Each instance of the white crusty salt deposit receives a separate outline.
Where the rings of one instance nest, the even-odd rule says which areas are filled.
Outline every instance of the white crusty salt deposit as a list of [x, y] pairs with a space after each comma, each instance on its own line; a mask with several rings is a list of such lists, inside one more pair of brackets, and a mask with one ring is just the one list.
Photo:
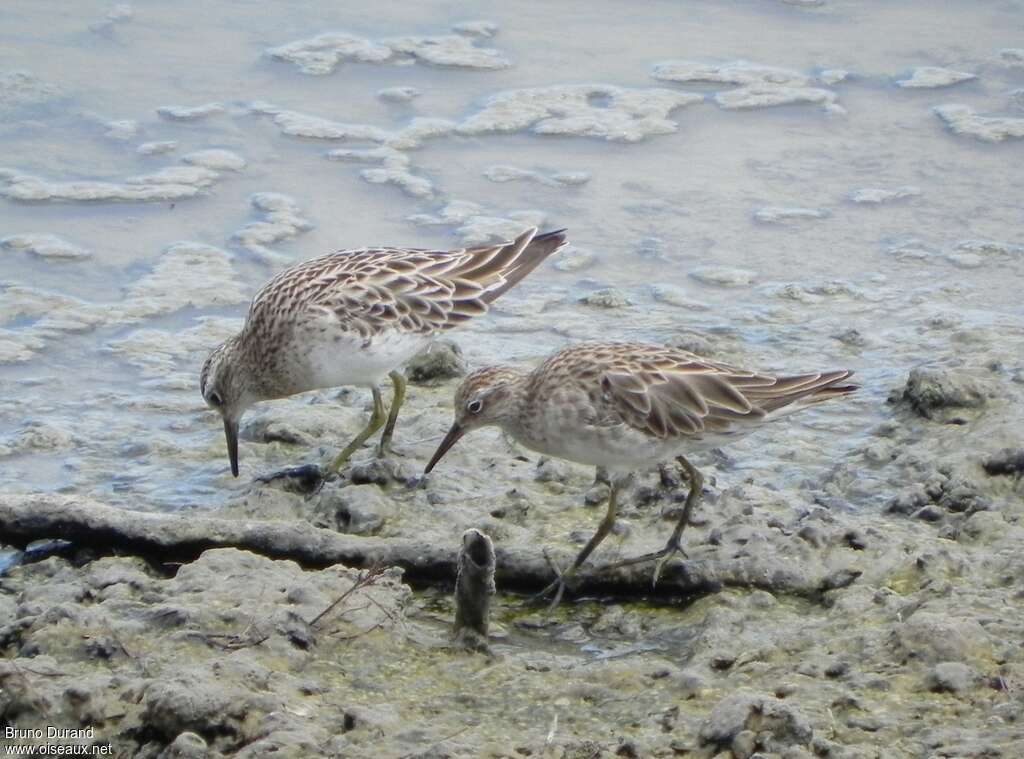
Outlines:
[[378, 98], [384, 101], [397, 103], [408, 102], [418, 97], [422, 94], [420, 90], [411, 86], [395, 86], [378, 90], [376, 94]]
[[657, 80], [689, 83], [694, 82], [720, 83], [746, 86], [758, 84], [780, 85], [801, 87], [813, 85], [815, 78], [787, 69], [756, 64], [745, 61], [735, 61], [718, 64], [695, 61], [679, 60], [659, 62], [653, 66], [651, 75]]
[[137, 147], [136, 152], [142, 155], [160, 155], [172, 152], [178, 148], [179, 142], [171, 139], [167, 141], [157, 141], [142, 143]]
[[257, 192], [250, 197], [250, 203], [254, 210], [263, 217], [257, 221], [250, 222], [233, 234], [231, 240], [268, 262], [280, 262], [288, 259], [283, 255], [272, 250], [269, 246], [282, 241], [293, 238], [313, 228], [313, 224], [303, 216], [298, 202], [293, 198], [285, 194], [273, 192]]
[[874, 187], [862, 188], [852, 191], [848, 196], [851, 201], [858, 204], [878, 205], [911, 197], [921, 196], [921, 189], [910, 185], [891, 189]]
[[830, 90], [814, 87], [800, 87], [770, 84], [756, 84], [719, 92], [714, 95], [714, 100], [720, 107], [728, 109], [749, 109], [804, 104], [813, 104], [825, 106], [828, 111], [835, 113], [844, 113], [844, 109], [837, 105], [838, 96]]
[[0, 282], [0, 324], [9, 324], [16, 319], [30, 319], [29, 325], [19, 329], [0, 328], [0, 364], [29, 361], [52, 340], [72, 333], [87, 332], [106, 320], [108, 316], [102, 308], [77, 298], [36, 287]]
[[273, 116], [274, 122], [285, 135], [329, 140], [377, 143], [379, 147], [330, 150], [325, 155], [327, 159], [379, 165], [362, 171], [360, 175], [365, 181], [377, 184], [386, 183], [393, 184], [413, 197], [430, 197], [434, 191], [433, 183], [426, 177], [413, 172], [411, 159], [402, 152], [420, 147], [424, 140], [442, 137], [451, 133], [455, 128], [455, 123], [444, 119], [415, 117], [400, 130], [390, 131], [374, 125], [336, 122], [316, 116], [278, 108], [268, 103], [257, 102], [249, 105], [253, 112]]
[[44, 234], [21, 234], [8, 236], [0, 239], [0, 248], [11, 250], [20, 250], [40, 258], [53, 259], [78, 260], [90, 258], [93, 253], [56, 235], [42, 233]]
[[486, 100], [482, 109], [463, 120], [456, 129], [460, 134], [475, 135], [496, 132], [511, 132], [529, 129], [534, 133], [596, 137], [633, 143], [655, 134], [667, 134], [677, 131], [678, 123], [668, 118], [674, 110], [704, 100], [702, 95], [663, 89], [640, 89], [601, 84], [581, 84], [577, 85], [559, 85], [513, 90], [493, 95]]
[[195, 197], [218, 180], [220, 174], [204, 167], [194, 166], [170, 166], [152, 173], [112, 182], [91, 180], [71, 181], [52, 181], [11, 169], [0, 168], [0, 197], [24, 201], [92, 201], [145, 202], [174, 200]]
[[472, 201], [453, 199], [447, 203], [435, 214], [415, 214], [406, 218], [411, 222], [423, 226], [452, 226], [463, 243], [467, 245], [481, 244], [512, 239], [527, 227], [531, 226], [542, 227], [546, 219], [545, 213], [538, 210], [522, 210], [512, 211], [499, 215]]
[[562, 272], [574, 272], [581, 271], [593, 265], [597, 261], [597, 256], [593, 251], [579, 248], [575, 246], [570, 246], [567, 250], [563, 250], [554, 260], [551, 265], [556, 270]]
[[701, 283], [725, 287], [740, 287], [750, 285], [757, 276], [754, 271], [735, 267], [719, 266], [702, 266], [691, 270], [688, 275]]
[[173, 377], [178, 370], [182, 360], [194, 355], [199, 355], [211, 345], [215, 345], [237, 332], [242, 324], [242, 318], [208, 317], [198, 318], [196, 325], [184, 330], [168, 330], [143, 327], [130, 331], [123, 337], [109, 341], [105, 347], [107, 353], [112, 354], [141, 369], [144, 377]]
[[887, 246], [886, 252], [898, 260], [905, 261], [924, 261], [932, 258], [938, 254], [933, 248], [923, 241], [915, 238], [913, 238]]
[[1024, 48], [1003, 48], [997, 52], [996, 57], [997, 62], [1005, 66], [1013, 68], [1024, 67]]
[[996, 257], [1013, 258], [1024, 258], [1024, 245], [1013, 244], [1005, 241], [982, 239], [966, 239], [958, 242], [952, 247], [955, 251], [963, 253], [971, 253], [986, 258]]
[[45, 103], [61, 96], [62, 92], [60, 88], [52, 83], [46, 82], [30, 72], [21, 70], [13, 71], [0, 71], [0, 114], [17, 108]]
[[934, 111], [953, 133], [971, 136], [987, 142], [1000, 142], [1009, 138], [1024, 138], [1024, 118], [1018, 117], [982, 116], [970, 106], [962, 104], [945, 104], [934, 107]]
[[375, 168], [363, 169], [359, 174], [365, 181], [376, 184], [393, 184], [411, 196], [423, 198], [430, 197], [434, 192], [433, 182], [427, 177], [414, 174], [411, 170], [412, 161], [405, 153], [390, 147], [379, 147], [368, 149], [337, 149], [326, 152], [326, 157], [333, 160], [363, 163], [380, 164]]
[[127, 286], [124, 301], [111, 306], [118, 321], [133, 321], [147, 317], [172, 313], [187, 306], [195, 308], [230, 305], [248, 301], [250, 294], [244, 284], [237, 277], [232, 264], [233, 255], [219, 248], [198, 242], [180, 241], [167, 247], [150, 272]]
[[487, 37], [493, 37], [499, 29], [499, 25], [494, 21], [480, 19], [482, 20], [471, 20], [457, 23], [452, 26], [452, 30], [458, 33], [472, 36]]
[[254, 102], [249, 106], [253, 113], [272, 116], [274, 122], [284, 134], [292, 136], [343, 141], [373, 142], [400, 150], [412, 149], [420, 146], [424, 139], [440, 137], [451, 133], [455, 127], [454, 123], [445, 119], [416, 117], [401, 129], [392, 131], [370, 124], [339, 122], [317, 116], [280, 108], [266, 102]]
[[977, 78], [975, 74], [938, 67], [929, 66], [915, 67], [910, 73], [909, 77], [895, 81], [897, 85], [903, 88], [935, 88], [951, 86], [966, 81], [972, 80]]
[[184, 155], [181, 160], [187, 164], [205, 167], [217, 171], [240, 171], [246, 167], [246, 160], [234, 152], [223, 149], [206, 149]]
[[176, 121], [193, 121], [224, 113], [225, 109], [224, 104], [214, 102], [193, 106], [170, 105], [157, 108], [158, 115], [165, 119]]
[[295, 64], [304, 74], [323, 75], [331, 73], [343, 62], [380, 63], [421, 62], [434, 65], [484, 69], [500, 69], [512, 64], [499, 50], [475, 45], [473, 38], [459, 34], [430, 36], [410, 36], [392, 37], [374, 40], [343, 32], [331, 32], [271, 48], [266, 51], [271, 58]]
[[553, 172], [547, 173], [505, 165], [494, 165], [485, 168], [483, 174], [488, 180], [498, 183], [503, 183], [520, 180], [526, 180], [552, 187], [560, 187], [582, 185], [589, 181], [591, 177], [589, 172]]
[[828, 70], [817, 76], [803, 74], [789, 69], [752, 63], [742, 60], [723, 63], [712, 63], [684, 60], [672, 60], [655, 64], [651, 74], [657, 80], [687, 83], [705, 83], [738, 85], [735, 89], [716, 92], [712, 98], [721, 107], [728, 109], [747, 109], [798, 104], [822, 104], [830, 111], [841, 112], [836, 93], [816, 85], [836, 83], [845, 79], [848, 73], [841, 70]]
[[766, 224], [785, 224], [802, 221], [827, 218], [830, 214], [829, 209], [819, 208], [785, 207], [771, 206], [758, 209], [753, 216], [756, 221]]
[[104, 135], [109, 138], [119, 140], [128, 140], [133, 138], [139, 133], [139, 123], [135, 120], [115, 120], [106, 123]]

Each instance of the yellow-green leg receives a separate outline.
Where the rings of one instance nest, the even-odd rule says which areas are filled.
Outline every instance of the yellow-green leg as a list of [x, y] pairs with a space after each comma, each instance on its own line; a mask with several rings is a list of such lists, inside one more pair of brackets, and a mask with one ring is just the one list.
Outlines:
[[387, 420], [378, 448], [378, 456], [384, 456], [390, 448], [391, 441], [399, 412], [405, 398], [407, 384], [403, 375], [397, 371], [388, 373], [393, 385], [393, 397]]
[[677, 461], [688, 481], [689, 489], [682, 514], [668, 541], [662, 550], [619, 562], [605, 568], [610, 569], [656, 560], [652, 586], [656, 585], [664, 566], [671, 557], [678, 553], [685, 557], [685, 553], [681, 545], [681, 536], [694, 510], [701, 499], [703, 484], [703, 478], [699, 471], [684, 456], [678, 456]]
[[567, 582], [613, 529], [617, 514], [617, 498], [619, 487], [617, 482], [613, 480], [611, 484], [606, 514], [595, 533], [576, 557], [572, 565], [566, 570], [558, 574], [555, 580], [541, 591], [535, 598], [540, 598], [545, 596], [553, 590], [557, 591], [549, 607], [549, 611], [555, 609], [561, 601]]
[[381, 392], [375, 385], [372, 389], [373, 401], [373, 409], [369, 423], [332, 462], [329, 468], [332, 472], [338, 473], [355, 451], [359, 449], [363, 444], [385, 424], [385, 414]]

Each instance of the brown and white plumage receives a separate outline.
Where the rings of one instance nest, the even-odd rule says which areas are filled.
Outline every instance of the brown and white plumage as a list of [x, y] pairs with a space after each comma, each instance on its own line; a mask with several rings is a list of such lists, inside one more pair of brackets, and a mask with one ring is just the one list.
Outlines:
[[[293, 266], [274, 277], [254, 296], [243, 330], [213, 351], [201, 370], [200, 383], [204, 399], [224, 417], [233, 471], [238, 472], [229, 424], [236, 428], [240, 415], [253, 403], [324, 387], [351, 385], [374, 387], [427, 345], [431, 337], [486, 312], [490, 304], [566, 243], [564, 230], [542, 234], [532, 227], [509, 243], [446, 251], [405, 248], [371, 248], [339, 251]], [[400, 404], [399, 380], [393, 378]]]
[[[496, 366], [473, 373], [462, 384], [456, 396], [456, 418], [471, 428], [487, 423], [499, 424], [521, 444], [543, 453], [616, 470], [630, 471], [678, 455], [715, 447], [743, 435], [788, 412], [852, 391], [856, 386], [842, 384], [853, 373], [842, 370], [779, 377], [745, 370], [676, 349], [632, 343], [589, 343], [561, 349], [528, 374]], [[472, 414], [466, 410], [472, 399], [481, 399], [484, 411]], [[494, 409], [493, 397], [501, 408]]]
[[[482, 426], [499, 425], [519, 443], [541, 453], [607, 469], [613, 473], [608, 512], [597, 533], [579, 553], [570, 571], [579, 567], [610, 530], [615, 520], [616, 494], [624, 475], [676, 458], [690, 481], [691, 491], [681, 518], [665, 549], [641, 559], [663, 559], [680, 550], [679, 537], [700, 496], [701, 476], [684, 456], [718, 446], [742, 436], [791, 411], [855, 391], [857, 386], [846, 382], [853, 372], [842, 370], [783, 376], [754, 372], [703, 358], [683, 350], [633, 343], [592, 343], [573, 346], [556, 352], [530, 373], [504, 367], [490, 367], [473, 372], [461, 384], [455, 395], [455, 421], [428, 464], [427, 473], [466, 432]], [[558, 586], [557, 602], [565, 585], [561, 576], [551, 587]]]

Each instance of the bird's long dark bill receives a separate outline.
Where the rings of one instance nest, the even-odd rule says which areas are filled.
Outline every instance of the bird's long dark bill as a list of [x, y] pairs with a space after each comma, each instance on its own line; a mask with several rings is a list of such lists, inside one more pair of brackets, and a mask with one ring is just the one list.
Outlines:
[[225, 418], [223, 421], [231, 469], [233, 476], [238, 477], [239, 472], [238, 461], [238, 422]]
[[451, 447], [465, 434], [465, 430], [457, 424], [454, 423], [438, 447], [430, 461], [425, 468], [425, 473], [429, 473]]

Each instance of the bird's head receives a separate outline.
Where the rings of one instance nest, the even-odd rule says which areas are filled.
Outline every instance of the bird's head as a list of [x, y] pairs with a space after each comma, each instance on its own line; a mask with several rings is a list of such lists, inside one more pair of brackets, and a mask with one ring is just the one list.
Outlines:
[[211, 353], [204, 363], [200, 376], [200, 389], [205, 402], [222, 417], [232, 474], [238, 477], [238, 433], [240, 417], [253, 401], [246, 389], [244, 373], [239, 370], [237, 358], [237, 338], [231, 338], [223, 343]]
[[469, 431], [485, 426], [502, 425], [514, 415], [518, 388], [524, 376], [520, 373], [508, 367], [492, 366], [475, 371], [465, 378], [455, 393], [453, 424], [433, 455], [425, 470], [428, 474], [451, 447]]

